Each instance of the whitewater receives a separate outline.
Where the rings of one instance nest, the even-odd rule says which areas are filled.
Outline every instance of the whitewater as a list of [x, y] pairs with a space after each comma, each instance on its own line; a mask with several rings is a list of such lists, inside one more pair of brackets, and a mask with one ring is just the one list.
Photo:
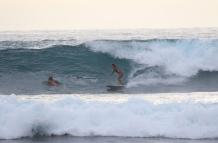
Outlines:
[[[193, 29], [165, 29], [89, 30], [55, 31], [8, 31], [0, 32], [0, 141], [28, 142], [36, 139], [43, 140], [47, 143], [54, 142], [71, 142], [75, 140], [82, 143], [87, 142], [155, 142], [159, 143], [172, 142], [200, 142], [213, 143], [217, 142], [218, 132], [218, 28], [201, 29], [201, 28]], [[111, 74], [111, 63], [117, 64], [123, 71], [125, 87], [121, 91], [113, 92], [107, 90], [107, 85], [117, 85], [116, 76]], [[62, 84], [57, 87], [51, 87], [46, 84], [47, 79], [51, 75]]]
[[57, 136], [65, 135], [78, 136], [107, 136], [130, 137], [159, 137], [178, 138], [193, 139], [218, 138], [218, 93], [214, 92], [215, 93], [182, 93], [160, 94], [146, 94], [148, 95], [136, 94], [132, 95], [128, 94], [120, 94], [110, 95], [106, 94], [92, 95], [43, 95], [31, 96], [27, 95], [23, 96], [17, 96], [13, 95], [0, 97], [0, 122], [1, 126], [0, 131], [0, 139], [12, 139], [24, 137], [32, 137], [37, 135], [46, 136], [56, 135]]

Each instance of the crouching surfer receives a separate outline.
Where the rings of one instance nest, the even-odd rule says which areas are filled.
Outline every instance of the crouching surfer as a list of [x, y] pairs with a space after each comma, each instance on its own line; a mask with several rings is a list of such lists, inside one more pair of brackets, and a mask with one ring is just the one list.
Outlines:
[[112, 65], [112, 74], [115, 73], [117, 74], [117, 80], [120, 85], [123, 85], [123, 83], [122, 79], [124, 74], [123, 74], [122, 70], [117, 67], [117, 65], [113, 64]]
[[49, 76], [47, 83], [49, 86], [56, 86], [60, 85], [60, 82], [56, 80], [54, 80], [52, 76]]

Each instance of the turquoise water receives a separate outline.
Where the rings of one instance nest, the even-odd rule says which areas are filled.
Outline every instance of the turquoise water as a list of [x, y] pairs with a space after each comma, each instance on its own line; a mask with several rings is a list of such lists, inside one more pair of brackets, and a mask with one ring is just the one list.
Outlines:
[[[76, 45], [64, 44], [59, 41], [52, 45], [52, 41], [45, 40], [33, 41], [0, 41], [0, 92], [3, 94], [31, 94], [54, 93], [103, 93], [107, 92], [106, 85], [118, 85], [115, 75], [111, 75], [112, 70], [110, 65], [113, 63], [117, 64], [119, 68], [123, 70], [124, 74], [123, 82], [127, 85], [123, 92], [128, 93], [166, 92], [208, 91], [217, 91], [218, 87], [217, 81], [218, 77], [217, 52], [218, 54], [218, 40], [214, 39], [152, 39], [148, 40], [97, 40], [84, 42]], [[47, 79], [51, 75], [61, 83], [60, 87], [48, 87], [45, 83]], [[41, 46], [44, 45], [49, 43], [51, 44], [46, 47]]]
[[[218, 131], [218, 91], [218, 29], [211, 28], [209, 29], [178, 29], [170, 30], [166, 29], [158, 30], [143, 29], [139, 30], [81, 31], [32, 31], [0, 32], [0, 142], [43, 142], [47, 143], [54, 142], [60, 143], [71, 142], [79, 142], [83, 143], [90, 142], [122, 142], [183, 143], [217, 143]], [[107, 85], [117, 85], [116, 75], [112, 75], [111, 63], [116, 63], [124, 73], [125, 88], [117, 92], [111, 92], [107, 90]], [[51, 87], [46, 84], [48, 76], [52, 76], [62, 84], [56, 87]]]

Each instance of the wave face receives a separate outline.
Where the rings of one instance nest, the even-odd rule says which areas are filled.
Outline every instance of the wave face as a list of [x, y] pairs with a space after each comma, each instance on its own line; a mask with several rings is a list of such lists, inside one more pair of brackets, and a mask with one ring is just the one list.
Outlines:
[[[207, 29], [205, 30], [180, 30], [172, 31], [168, 30], [156, 31], [116, 31], [108, 32], [102, 31], [52, 32], [35, 32], [20, 33], [6, 32], [0, 33], [0, 93], [5, 94], [10, 94], [14, 93], [19, 94], [66, 93], [101, 93], [106, 92], [105, 85], [117, 85], [116, 76], [111, 76], [111, 64], [115, 63], [125, 72], [124, 80], [126, 87], [123, 92], [129, 93], [138, 92], [170, 92], [179, 91], [183, 92], [190, 91], [217, 91], [218, 87], [218, 59], [217, 55], [218, 51], [218, 29]], [[47, 79], [49, 75], [52, 75], [63, 84], [57, 88], [47, 87], [44, 83]]]
[[136, 63], [135, 67], [132, 68], [134, 69], [129, 76], [128, 86], [136, 86], [139, 84], [145, 85], [158, 84], [158, 83], [165, 84], [176, 84], [196, 75], [201, 71], [207, 71], [209, 72], [218, 71], [218, 58], [216, 55], [218, 52], [218, 40], [188, 40], [166, 39], [161, 40], [157, 39], [142, 41], [100, 41], [92, 42], [88, 44], [93, 51], [97, 52], [106, 53], [111, 55], [116, 58], [130, 60]]
[[[218, 138], [218, 83], [218, 29], [194, 29], [190, 30], [181, 29], [177, 30], [166, 30], [88, 31], [42, 32], [0, 32], [0, 139], [13, 139], [25, 137], [62, 135], [83, 136], [107, 136], [130, 137], [160, 137], [194, 139], [214, 138]], [[117, 64], [124, 72], [124, 77], [125, 87], [120, 93], [112, 94], [108, 93], [105, 85], [117, 85], [116, 75], [111, 75], [111, 63]], [[51, 87], [47, 86], [46, 81], [51, 74], [62, 84], [57, 87]], [[156, 94], [149, 94], [154, 91]]]
[[175, 94], [171, 95], [165, 94], [149, 95], [141, 96], [134, 95], [134, 98], [129, 95], [116, 95], [112, 96], [101, 95], [97, 97], [89, 95], [85, 96], [86, 95], [63, 95], [57, 96], [57, 95], [25, 96], [0, 96], [0, 122], [1, 126], [0, 131], [0, 139], [14, 139], [23, 137], [44, 136], [59, 135], [86, 136], [107, 136], [130, 137], [157, 137], [180, 138], [191, 139], [214, 138], [218, 138], [218, 114], [217, 93], [193, 93], [191, 94]]

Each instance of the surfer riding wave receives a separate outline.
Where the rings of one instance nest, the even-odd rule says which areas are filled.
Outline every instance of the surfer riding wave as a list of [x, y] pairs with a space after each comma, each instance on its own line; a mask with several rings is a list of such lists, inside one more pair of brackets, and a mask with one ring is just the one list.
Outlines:
[[117, 75], [117, 80], [120, 85], [123, 85], [123, 83], [122, 79], [124, 74], [123, 73], [121, 69], [119, 69], [117, 65], [113, 64], [112, 65], [112, 71], [113, 69], [112, 74], [115, 72]]

